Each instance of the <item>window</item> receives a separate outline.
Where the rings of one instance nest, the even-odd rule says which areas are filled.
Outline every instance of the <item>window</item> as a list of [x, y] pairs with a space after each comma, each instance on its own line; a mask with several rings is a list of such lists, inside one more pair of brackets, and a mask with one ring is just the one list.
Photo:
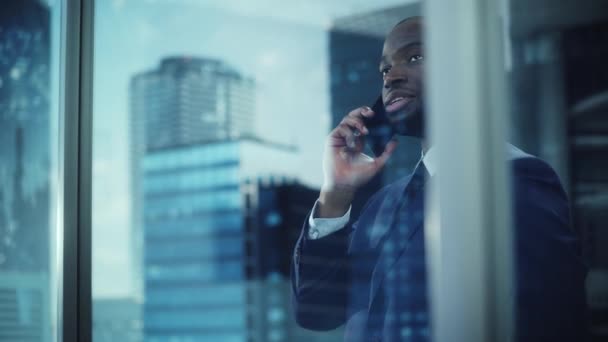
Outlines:
[[10, 341], [25, 340], [38, 342], [57, 341], [59, 329], [62, 323], [61, 313], [57, 308], [61, 288], [59, 284], [62, 275], [57, 268], [62, 254], [59, 243], [57, 222], [63, 183], [60, 177], [60, 164], [64, 149], [60, 144], [60, 130], [59, 92], [62, 85], [59, 80], [60, 54], [60, 20], [61, 4], [32, 1], [19, 1], [4, 4], [0, 16], [0, 154], [2, 161], [0, 170], [0, 261], [0, 340]]

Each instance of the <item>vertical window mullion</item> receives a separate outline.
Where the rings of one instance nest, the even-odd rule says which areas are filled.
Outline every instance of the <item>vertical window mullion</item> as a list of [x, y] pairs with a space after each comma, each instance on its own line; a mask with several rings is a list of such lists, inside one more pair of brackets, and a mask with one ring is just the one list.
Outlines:
[[425, 2], [427, 23], [426, 27], [429, 115], [431, 143], [437, 147], [439, 160], [437, 176], [433, 181], [427, 215], [426, 228], [433, 337], [433, 341], [510, 341], [513, 330], [511, 223], [505, 154], [506, 118], [508, 112], [505, 99], [505, 81], [498, 0], [460, 0], [450, 1], [430, 0]]
[[93, 27], [93, 0], [66, 0], [62, 10], [62, 31], [61, 54], [63, 87], [62, 91], [63, 167], [62, 173], [63, 189], [62, 217], [63, 229], [63, 279], [61, 308], [62, 318], [61, 340], [65, 342], [91, 342], [91, 186], [92, 170], [91, 163], [92, 143], [91, 139], [92, 127], [92, 85]]

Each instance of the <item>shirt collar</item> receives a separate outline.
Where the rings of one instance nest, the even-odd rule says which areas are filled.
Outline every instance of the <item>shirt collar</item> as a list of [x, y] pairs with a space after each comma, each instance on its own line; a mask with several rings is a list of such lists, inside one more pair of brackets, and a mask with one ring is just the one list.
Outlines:
[[[436, 152], [437, 148], [431, 146], [426, 153], [422, 149], [421, 156], [421, 160], [426, 168], [430, 176], [434, 176], [437, 171], [438, 164], [437, 163], [437, 156]], [[507, 143], [506, 145], [507, 151], [507, 156], [509, 160], [528, 157], [533, 157], [511, 144]]]
[[423, 150], [421, 153], [421, 159], [428, 172], [430, 176], [434, 176], [437, 170], [437, 164], [435, 148], [431, 147], [426, 153]]

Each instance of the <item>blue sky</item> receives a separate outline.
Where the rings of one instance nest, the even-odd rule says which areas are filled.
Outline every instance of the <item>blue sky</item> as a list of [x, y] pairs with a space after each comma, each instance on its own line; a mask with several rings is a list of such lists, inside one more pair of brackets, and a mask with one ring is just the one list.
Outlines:
[[321, 156], [324, 138], [330, 128], [327, 30], [334, 18], [410, 2], [393, 0], [377, 1], [361, 0], [309, 1], [245, 0], [222, 1], [210, 0], [113, 0], [96, 2], [95, 31], [94, 106], [94, 236], [94, 280], [93, 293], [95, 297], [122, 296], [130, 294], [129, 240], [130, 208], [128, 156], [129, 149], [128, 130], [128, 81], [134, 74], [155, 68], [163, 57], [181, 55], [218, 58], [226, 62], [243, 74], [256, 79], [256, 126], [259, 134], [272, 141], [296, 145], [299, 149], [299, 162], [294, 167], [301, 181], [312, 186], [319, 186], [321, 182]]

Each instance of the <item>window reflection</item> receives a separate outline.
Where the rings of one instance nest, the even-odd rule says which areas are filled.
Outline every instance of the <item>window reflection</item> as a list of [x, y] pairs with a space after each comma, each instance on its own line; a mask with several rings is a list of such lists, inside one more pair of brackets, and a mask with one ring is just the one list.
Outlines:
[[58, 170], [56, 151], [59, 139], [56, 123], [58, 119], [56, 91], [56, 86], [51, 80], [55, 80], [58, 72], [58, 61], [54, 58], [58, 55], [57, 34], [59, 23], [55, 15], [58, 7], [37, 1], [17, 1], [3, 4], [0, 13], [0, 154], [2, 162], [0, 170], [0, 340], [7, 341], [25, 340], [38, 342], [55, 340], [60, 318], [56, 310], [57, 278], [55, 271], [56, 252], [55, 243], [55, 206], [58, 190], [53, 182]]
[[512, 0], [511, 40], [513, 49], [512, 92], [512, 116], [514, 140], [531, 152], [538, 155], [550, 163], [556, 170], [569, 195], [572, 221], [572, 228], [581, 239], [581, 247], [585, 261], [589, 268], [586, 281], [587, 301], [590, 317], [587, 323], [593, 341], [606, 340], [606, 314], [608, 307], [604, 299], [608, 293], [607, 271], [608, 259], [598, 246], [606, 244], [606, 219], [608, 187], [604, 175], [608, 174], [606, 161], [608, 128], [606, 99], [605, 94], [608, 82], [608, 69], [604, 61], [608, 55], [605, 42], [608, 36], [608, 17], [599, 13], [605, 13], [605, 5], [598, 1], [589, 1], [582, 7], [569, 2], [553, 6], [554, 15], [550, 18], [543, 17], [544, 8], [541, 1], [532, 3], [524, 1]]

